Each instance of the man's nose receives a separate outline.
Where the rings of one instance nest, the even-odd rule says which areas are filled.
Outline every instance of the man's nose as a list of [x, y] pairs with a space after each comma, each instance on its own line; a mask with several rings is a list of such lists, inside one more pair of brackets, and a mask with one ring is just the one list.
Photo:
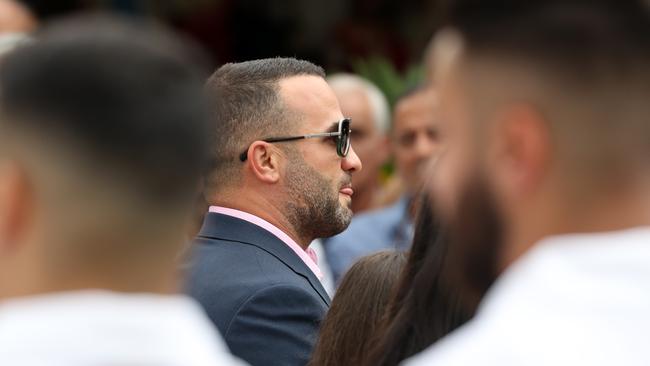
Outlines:
[[353, 148], [351, 146], [347, 156], [343, 158], [341, 163], [343, 171], [357, 172], [362, 170], [362, 163], [360, 159]]
[[435, 149], [435, 142], [425, 134], [420, 133], [422, 134], [418, 134], [415, 143], [414, 150], [415, 154], [418, 158], [422, 158], [422, 159], [430, 157], [433, 153]]

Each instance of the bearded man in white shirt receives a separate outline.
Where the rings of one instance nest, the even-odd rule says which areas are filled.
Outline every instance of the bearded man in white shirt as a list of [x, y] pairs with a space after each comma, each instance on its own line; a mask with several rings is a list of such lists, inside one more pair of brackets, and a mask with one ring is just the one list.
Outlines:
[[642, 1], [551, 1], [459, 1], [453, 7], [449, 25], [434, 41], [431, 74], [438, 86], [442, 118], [441, 131], [447, 152], [432, 165], [431, 188], [439, 216], [449, 229], [449, 285], [461, 286], [469, 297], [480, 303], [476, 317], [464, 327], [405, 364], [412, 365], [646, 365], [650, 363], [647, 331], [650, 327], [650, 127], [650, 22], [648, 4]]
[[4, 365], [130, 365], [238, 365], [198, 305], [184, 296], [176, 295], [177, 258], [183, 246], [184, 235], [200, 173], [207, 156], [205, 136], [207, 125], [202, 106], [202, 73], [187, 56], [194, 52], [171, 34], [145, 25], [101, 18], [68, 20], [48, 27], [31, 43], [4, 56], [0, 64], [0, 361]]

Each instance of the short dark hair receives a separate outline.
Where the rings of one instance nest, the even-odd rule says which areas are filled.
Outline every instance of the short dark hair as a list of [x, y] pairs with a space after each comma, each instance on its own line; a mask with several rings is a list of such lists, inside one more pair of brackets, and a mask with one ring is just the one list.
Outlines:
[[[562, 103], [563, 109], [576, 110], [582, 117], [571, 116], [561, 120], [551, 114], [554, 107], [542, 106], [542, 110], [550, 120], [557, 120], [555, 129], [562, 131], [574, 149], [583, 149], [576, 156], [591, 157], [592, 170], [611, 175], [603, 167], [603, 160], [616, 162], [627, 161], [633, 156], [625, 153], [633, 152], [639, 163], [645, 161], [650, 150], [650, 126], [647, 122], [650, 106], [647, 100], [650, 81], [650, 5], [644, 0], [452, 0], [448, 13], [448, 25], [460, 33], [464, 41], [466, 60], [476, 59], [476, 65], [485, 64], [486, 59], [509, 62], [513, 65], [526, 67], [528, 75], [536, 75], [533, 84], [547, 88], [553, 106]], [[613, 142], [614, 149], [604, 148]], [[502, 80], [502, 85], [514, 82]]]
[[203, 93], [204, 72], [198, 65], [205, 60], [195, 59], [199, 52], [169, 32], [153, 24], [101, 15], [66, 19], [45, 27], [36, 37], [36, 41], [12, 51], [0, 63], [0, 139], [4, 145], [17, 136], [24, 149], [41, 151], [41, 165], [44, 157], [56, 159], [63, 166], [70, 163], [67, 180], [87, 185], [99, 183], [97, 195], [83, 198], [91, 201], [109, 191], [115, 199], [137, 200], [133, 207], [154, 209], [156, 214], [162, 216], [165, 207], [190, 206], [198, 185], [198, 180], [207, 160], [207, 114]]
[[247, 145], [257, 139], [271, 136], [280, 132], [285, 134], [293, 128], [296, 117], [287, 111], [279, 95], [279, 81], [285, 78], [304, 75], [310, 75], [325, 78], [324, 69], [307, 61], [281, 57], [226, 64], [219, 68], [208, 80], [207, 87], [213, 118], [211, 137], [211, 168], [208, 174], [207, 188], [216, 189], [232, 183], [239, 174], [238, 170], [242, 166], [238, 156], [246, 149]]
[[650, 32], [650, 8], [644, 0], [533, 0], [528, 1], [508, 0], [455, 0], [448, 10], [448, 23], [461, 32], [469, 51], [494, 53], [536, 59], [543, 63], [555, 62], [558, 72], [570, 70], [569, 75], [600, 76], [600, 72], [613, 72], [626, 64], [636, 65], [647, 60], [650, 54], [648, 47]]

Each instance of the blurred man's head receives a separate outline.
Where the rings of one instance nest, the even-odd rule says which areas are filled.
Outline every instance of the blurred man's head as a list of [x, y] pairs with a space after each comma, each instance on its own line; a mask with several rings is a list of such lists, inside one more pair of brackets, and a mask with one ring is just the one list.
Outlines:
[[30, 9], [20, 2], [15, 0], [0, 0], [0, 37], [6, 34], [25, 33], [29, 33], [35, 30], [37, 26], [37, 21]]
[[391, 143], [398, 174], [403, 181], [409, 195], [415, 195], [422, 185], [426, 174], [425, 169], [429, 160], [441, 153], [438, 128], [439, 120], [436, 112], [437, 108], [436, 96], [433, 87], [420, 87], [408, 93], [398, 100], [393, 115], [393, 124], [391, 134]]
[[451, 228], [450, 256], [454, 259], [464, 284], [479, 296], [486, 290], [501, 270], [543, 237], [560, 233], [606, 231], [647, 224], [650, 220], [650, 167], [648, 160], [650, 149], [650, 102], [650, 24], [647, 7], [640, 1], [468, 1], [457, 1], [452, 13], [451, 26], [438, 35], [434, 49], [434, 76], [439, 87], [442, 135], [447, 149], [436, 165], [432, 185], [438, 213]]
[[37, 25], [37, 21], [26, 6], [14, 0], [0, 0], [0, 57], [9, 52], [16, 47], [29, 41], [28, 34], [35, 30]]
[[289, 137], [330, 132], [336, 132], [343, 117], [335, 95], [325, 81], [323, 69], [308, 62], [289, 58], [274, 58], [224, 65], [209, 79], [208, 88], [214, 100], [213, 142], [212, 146], [213, 170], [207, 181], [207, 198], [209, 203], [250, 210], [279, 224], [284, 229], [296, 234], [301, 242], [309, 242], [315, 238], [331, 236], [345, 229], [351, 220], [351, 174], [361, 169], [361, 164], [353, 148], [344, 158], [337, 153], [337, 137], [312, 138], [278, 142], [265, 142], [268, 138]]
[[147, 26], [99, 18], [68, 20], [46, 29], [35, 42], [14, 51], [3, 59], [0, 74], [0, 297], [40, 292], [84, 288], [103, 288], [121, 291], [170, 291], [175, 270], [174, 260], [183, 243], [185, 228], [200, 173], [206, 157], [206, 121], [202, 100], [201, 75], [187, 59], [188, 49], [169, 33]]
[[387, 133], [390, 125], [390, 112], [388, 103], [384, 95], [375, 85], [360, 77], [352, 74], [334, 74], [327, 78], [328, 83], [335, 93], [344, 116], [351, 118], [353, 122], [352, 137], [352, 144], [363, 164], [363, 170], [354, 176], [354, 186], [355, 194], [352, 207], [355, 213], [372, 208], [372, 203], [378, 187], [380, 170], [388, 157]]

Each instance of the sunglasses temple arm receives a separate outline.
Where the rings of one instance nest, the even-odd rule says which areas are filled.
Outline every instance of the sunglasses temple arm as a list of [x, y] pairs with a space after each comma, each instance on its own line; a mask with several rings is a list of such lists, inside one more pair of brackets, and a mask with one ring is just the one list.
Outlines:
[[269, 143], [279, 142], [290, 141], [296, 140], [303, 139], [307, 138], [308, 134], [304, 136], [282, 137], [265, 139], [261, 141], [263, 141]]
[[306, 139], [310, 138], [314, 138], [333, 137], [339, 136], [342, 134], [339, 132], [327, 132], [329, 133], [325, 133], [309, 134], [302, 137]]
[[[303, 139], [315, 138], [330, 137], [340, 136], [342, 132], [329, 132], [327, 133], [309, 134], [301, 136], [287, 137], [271, 138], [262, 140], [269, 143], [278, 142], [289, 141]], [[240, 154], [239, 160], [243, 162], [247, 160], [248, 149]]]
[[[304, 136], [286, 137], [273, 138], [265, 139], [262, 141], [269, 143], [288, 141], [303, 139], [308, 138], [309, 134]], [[243, 162], [247, 160], [247, 158], [248, 148], [247, 150], [241, 153], [239, 157], [240, 161]]]

